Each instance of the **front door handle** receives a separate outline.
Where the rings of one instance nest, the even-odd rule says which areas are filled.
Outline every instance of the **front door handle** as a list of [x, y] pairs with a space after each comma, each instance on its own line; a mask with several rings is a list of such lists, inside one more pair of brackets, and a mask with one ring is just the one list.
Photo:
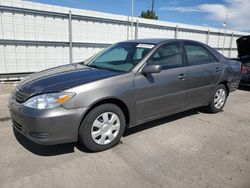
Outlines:
[[216, 72], [220, 72], [221, 70], [218, 66], [216, 69]]
[[178, 77], [178, 79], [185, 80], [186, 79], [186, 75], [184, 74], [180, 74]]

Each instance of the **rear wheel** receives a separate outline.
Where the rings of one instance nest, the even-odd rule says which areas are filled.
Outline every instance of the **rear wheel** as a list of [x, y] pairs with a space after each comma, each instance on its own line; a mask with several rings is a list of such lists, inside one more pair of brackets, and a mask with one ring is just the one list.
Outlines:
[[80, 143], [84, 145], [85, 147], [91, 151], [97, 152], [98, 151], [102, 151], [108, 149], [112, 147], [118, 143], [124, 131], [125, 127], [125, 118], [123, 113], [121, 109], [117, 106], [113, 104], [105, 104], [98, 106], [90, 111], [85, 118], [82, 123], [79, 132], [79, 139]]
[[228, 96], [227, 91], [224, 85], [221, 84], [217, 86], [214, 91], [209, 103], [208, 107], [207, 107], [210, 112], [215, 113], [222, 111], [223, 108], [226, 102], [227, 96]]

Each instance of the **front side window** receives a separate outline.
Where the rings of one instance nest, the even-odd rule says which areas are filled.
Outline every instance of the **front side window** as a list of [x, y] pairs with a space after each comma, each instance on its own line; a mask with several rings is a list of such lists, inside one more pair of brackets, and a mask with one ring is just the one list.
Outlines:
[[187, 57], [188, 63], [190, 66], [195, 65], [199, 65], [204, 64], [211, 63], [216, 61], [214, 57], [203, 47], [197, 44], [185, 44], [185, 49]]
[[137, 43], [131, 43], [125, 42], [123, 43], [119, 43], [105, 50], [99, 54], [89, 60], [86, 64], [87, 66], [103, 69], [107, 69], [116, 71], [127, 72], [129, 71], [138, 64], [141, 59], [153, 48], [153, 45], [144, 45]]
[[181, 49], [180, 45], [178, 43], [174, 43], [172, 44], [166, 44], [159, 47], [149, 61], [149, 64], [154, 65], [161, 65], [162, 69], [169, 69], [181, 67], [183, 66], [182, 56]]

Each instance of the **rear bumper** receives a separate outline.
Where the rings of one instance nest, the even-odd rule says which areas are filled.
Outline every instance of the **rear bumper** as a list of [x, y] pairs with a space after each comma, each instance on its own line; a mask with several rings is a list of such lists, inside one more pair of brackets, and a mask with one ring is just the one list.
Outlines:
[[243, 74], [240, 84], [241, 85], [250, 85], [250, 74], [245, 74], [247, 73]]
[[65, 109], [64, 107], [60, 107], [52, 109], [46, 110], [40, 110], [29, 108], [15, 102], [12, 102], [9, 106], [14, 129], [15, 129], [29, 139], [39, 144], [46, 145], [51, 145], [63, 143], [74, 142], [78, 141], [78, 131], [83, 115], [87, 108], [73, 109]]
[[246, 82], [247, 81], [242, 81], [241, 80], [240, 85], [245, 86], [250, 86], [250, 81]]

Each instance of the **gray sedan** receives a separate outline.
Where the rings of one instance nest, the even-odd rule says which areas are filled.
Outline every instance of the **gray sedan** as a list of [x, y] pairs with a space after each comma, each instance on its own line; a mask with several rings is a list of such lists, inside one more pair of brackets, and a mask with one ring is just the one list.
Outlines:
[[14, 128], [29, 139], [37, 143], [46, 145], [80, 141], [86, 148], [92, 151], [101, 151], [112, 147], [118, 143], [125, 129], [159, 118], [194, 108], [203, 106], [213, 113], [220, 112], [223, 108], [230, 92], [237, 89], [241, 76], [241, 63], [226, 58], [215, 50], [208, 46], [198, 42], [186, 40], [152, 39], [142, 39], [122, 42], [115, 44], [84, 62], [66, 65], [50, 69], [33, 74], [19, 83], [10, 98], [9, 106]]

